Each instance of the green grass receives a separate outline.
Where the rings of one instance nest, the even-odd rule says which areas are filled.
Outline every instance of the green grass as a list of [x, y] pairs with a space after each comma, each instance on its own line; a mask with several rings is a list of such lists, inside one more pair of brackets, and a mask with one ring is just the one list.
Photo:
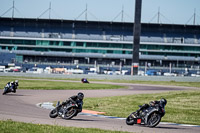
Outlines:
[[96, 83], [88, 84], [84, 84], [80, 82], [81, 83], [73, 82], [75, 83], [71, 82], [54, 81], [36, 80], [27, 80], [19, 79], [14, 77], [0, 77], [0, 87], [2, 90], [7, 83], [7, 82], [16, 80], [17, 79], [19, 80], [19, 85], [18, 89], [30, 89], [39, 90], [37, 89], [44, 90], [75, 90], [88, 89], [86, 90], [99, 89], [111, 89], [128, 88], [126, 87], [117, 85], [101, 84], [94, 84]]
[[164, 117], [163, 116], [162, 121], [186, 124], [191, 124], [200, 125], [200, 92], [199, 90], [197, 91], [180, 91], [164, 93], [154, 94], [142, 94], [138, 95], [120, 96], [111, 97], [97, 98], [87, 98], [84, 100], [84, 104], [83, 108], [86, 109], [99, 111], [104, 112], [109, 116], [126, 117], [132, 112], [136, 111], [138, 109], [138, 105], [141, 105], [145, 103], [149, 103], [149, 101], [162, 99], [162, 97], [166, 98], [168, 102], [166, 106], [166, 113]]
[[195, 87], [200, 88], [200, 83], [198, 82], [182, 82], [172, 81], [174, 80], [170, 81], [147, 81], [131, 80], [106, 80], [109, 82], [125, 83], [141, 84], [145, 84], [160, 85], [175, 86], [180, 86], [191, 87]]
[[[147, 103], [152, 100], [158, 100], [163, 97], [167, 99], [168, 103], [166, 107], [166, 114], [161, 121], [170, 122], [190, 124], [195, 124], [200, 125], [200, 90], [195, 91], [180, 91], [163, 93], [155, 94], [143, 94], [139, 95], [119, 96], [112, 97], [96, 98], [86, 98], [84, 101], [84, 109], [87, 109], [99, 111], [106, 112], [106, 115], [121, 117], [126, 117], [132, 112], [138, 109], [138, 105], [143, 105], [141, 104]], [[125, 88], [122, 86], [115, 85], [95, 84], [92, 83], [90, 84], [75, 83], [56, 81], [57, 82], [51, 81], [29, 80], [25, 80], [19, 79], [19, 89], [76, 89], [110, 89]], [[200, 87], [200, 83], [194, 82], [177, 82], [173, 81], [169, 82], [143, 81], [132, 81], [116, 80], [112, 80], [112, 82], [118, 82], [146, 84], [174, 85], [178, 85], [194, 87]], [[3, 88], [8, 81], [14, 80], [20, 77], [0, 77], [0, 87]], [[77, 78], [72, 80], [78, 80]], [[29, 78], [32, 79], [34, 78]]]
[[[141, 84], [145, 84], [160, 85], [175, 86], [193, 87], [195, 87], [200, 88], [200, 83], [198, 82], [184, 82], [168, 81], [147, 81], [131, 80], [106, 80], [106, 82], [111, 82], [122, 83], [126, 83]], [[1, 79], [11, 79], [7, 81], [9, 81], [21, 78], [34, 79], [44, 79], [59, 80], [64, 80], [68, 81], [69, 80], [76, 81], [80, 81], [80, 79], [74, 79], [70, 78], [72, 79], [66, 78], [47, 78], [31, 77], [18, 77], [12, 76], [14, 77], [4, 76], [0, 76], [0, 85], [2, 84]], [[105, 80], [91, 79], [88, 80], [90, 81], [94, 81], [105, 82]]]
[[16, 122], [9, 120], [5, 121], [0, 121], [0, 132], [3, 133], [126, 133], [128, 132], [115, 131], [103, 130], [95, 128], [79, 128], [71, 127], [55, 126], [49, 125], [35, 124], [19, 122]]

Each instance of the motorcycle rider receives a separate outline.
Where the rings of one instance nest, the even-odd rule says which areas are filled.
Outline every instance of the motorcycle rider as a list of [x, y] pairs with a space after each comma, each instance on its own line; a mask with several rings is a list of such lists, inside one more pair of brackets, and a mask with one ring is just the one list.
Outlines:
[[12, 88], [12, 92], [16, 93], [16, 90], [18, 86], [18, 80], [15, 80], [13, 83]]
[[83, 83], [89, 83], [87, 79], [88, 78], [82, 78], [81, 81]]
[[141, 106], [140, 107], [136, 112], [138, 113], [142, 110], [148, 108], [150, 106], [154, 106], [158, 104], [160, 104], [162, 107], [166, 105], [167, 104], [167, 100], [165, 98], [161, 98], [160, 101], [152, 101], [148, 104], [144, 104]]
[[5, 87], [6, 87], [11, 89], [11, 93], [12, 92], [16, 93], [16, 91], [18, 84], [18, 80], [16, 80], [14, 81], [8, 82]]
[[156, 104], [160, 104], [161, 106], [165, 106], [167, 104], [167, 100], [165, 98], [161, 98], [160, 101], [154, 101], [150, 102], [150, 106], [155, 106]]
[[[84, 94], [81, 92], [80, 92], [76, 95], [72, 96], [67, 100], [66, 101], [64, 104], [67, 104], [71, 102], [77, 104], [78, 104], [82, 103], [83, 105]], [[82, 107], [81, 106], [81, 108], [82, 108]]]
[[[69, 100], [67, 100], [60, 105], [63, 106], [64, 106], [71, 102], [72, 103], [79, 105], [78, 106], [78, 112], [81, 112], [82, 111], [82, 107], [83, 103], [84, 95], [82, 92], [80, 92], [76, 95], [72, 96], [69, 98], [67, 99]], [[64, 112], [63, 113], [64, 115]]]

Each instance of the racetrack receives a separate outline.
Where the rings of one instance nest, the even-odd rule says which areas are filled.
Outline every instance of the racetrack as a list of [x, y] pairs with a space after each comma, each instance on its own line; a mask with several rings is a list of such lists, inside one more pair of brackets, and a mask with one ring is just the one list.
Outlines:
[[[73, 95], [78, 93], [80, 91], [84, 93], [86, 97], [97, 97], [114, 96], [123, 95], [151, 93], [157, 93], [170, 91], [177, 90], [181, 90], [194, 89], [196, 88], [178, 87], [167, 87], [148, 85], [127, 84], [115, 83], [111, 84], [128, 85], [129, 89], [104, 90], [17, 90], [16, 94], [12, 93], [5, 95], [0, 95], [0, 119], [3, 120], [11, 119], [15, 121], [27, 122], [31, 123], [56, 125], [67, 126], [71, 126], [89, 128], [98, 128], [110, 130], [126, 131], [130, 132], [161, 133], [189, 133], [187, 132], [194, 133], [200, 133], [200, 127], [183, 126], [177, 125], [164, 124], [160, 124], [155, 128], [150, 128], [142, 126], [137, 125], [131, 126], [126, 125], [125, 120], [107, 118], [83, 115], [79, 115], [71, 120], [65, 120], [58, 118], [52, 119], [48, 116], [50, 111], [46, 109], [40, 108], [36, 106], [37, 103], [57, 101], [58, 100], [64, 100]], [[65, 79], [63, 82], [67, 82]], [[1, 92], [2, 94], [2, 89]]]

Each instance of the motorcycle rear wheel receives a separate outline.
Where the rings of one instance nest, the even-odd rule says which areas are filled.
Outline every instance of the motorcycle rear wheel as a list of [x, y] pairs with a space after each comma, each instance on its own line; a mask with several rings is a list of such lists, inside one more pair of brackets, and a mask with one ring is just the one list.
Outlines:
[[156, 126], [160, 123], [161, 119], [161, 115], [156, 113], [154, 113], [150, 115], [149, 120], [148, 118], [147, 126], [151, 127], [155, 127]]
[[57, 111], [58, 110], [54, 109], [50, 111], [52, 112], [49, 113], [49, 115], [51, 118], [56, 118], [58, 116]]
[[69, 108], [67, 112], [66, 110], [66, 113], [64, 115], [64, 119], [70, 119], [76, 115], [77, 114], [77, 110], [72, 107], [73, 108]]

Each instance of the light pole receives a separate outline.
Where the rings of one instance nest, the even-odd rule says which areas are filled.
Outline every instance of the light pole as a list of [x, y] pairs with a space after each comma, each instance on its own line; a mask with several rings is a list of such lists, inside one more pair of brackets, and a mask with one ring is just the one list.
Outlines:
[[141, 14], [142, 4], [142, 0], [135, 0], [135, 17], [134, 21], [133, 34], [133, 51], [132, 55], [133, 53], [132, 59], [131, 74], [132, 75], [136, 75], [138, 74], [139, 60], [139, 54], [140, 42], [141, 26]]

